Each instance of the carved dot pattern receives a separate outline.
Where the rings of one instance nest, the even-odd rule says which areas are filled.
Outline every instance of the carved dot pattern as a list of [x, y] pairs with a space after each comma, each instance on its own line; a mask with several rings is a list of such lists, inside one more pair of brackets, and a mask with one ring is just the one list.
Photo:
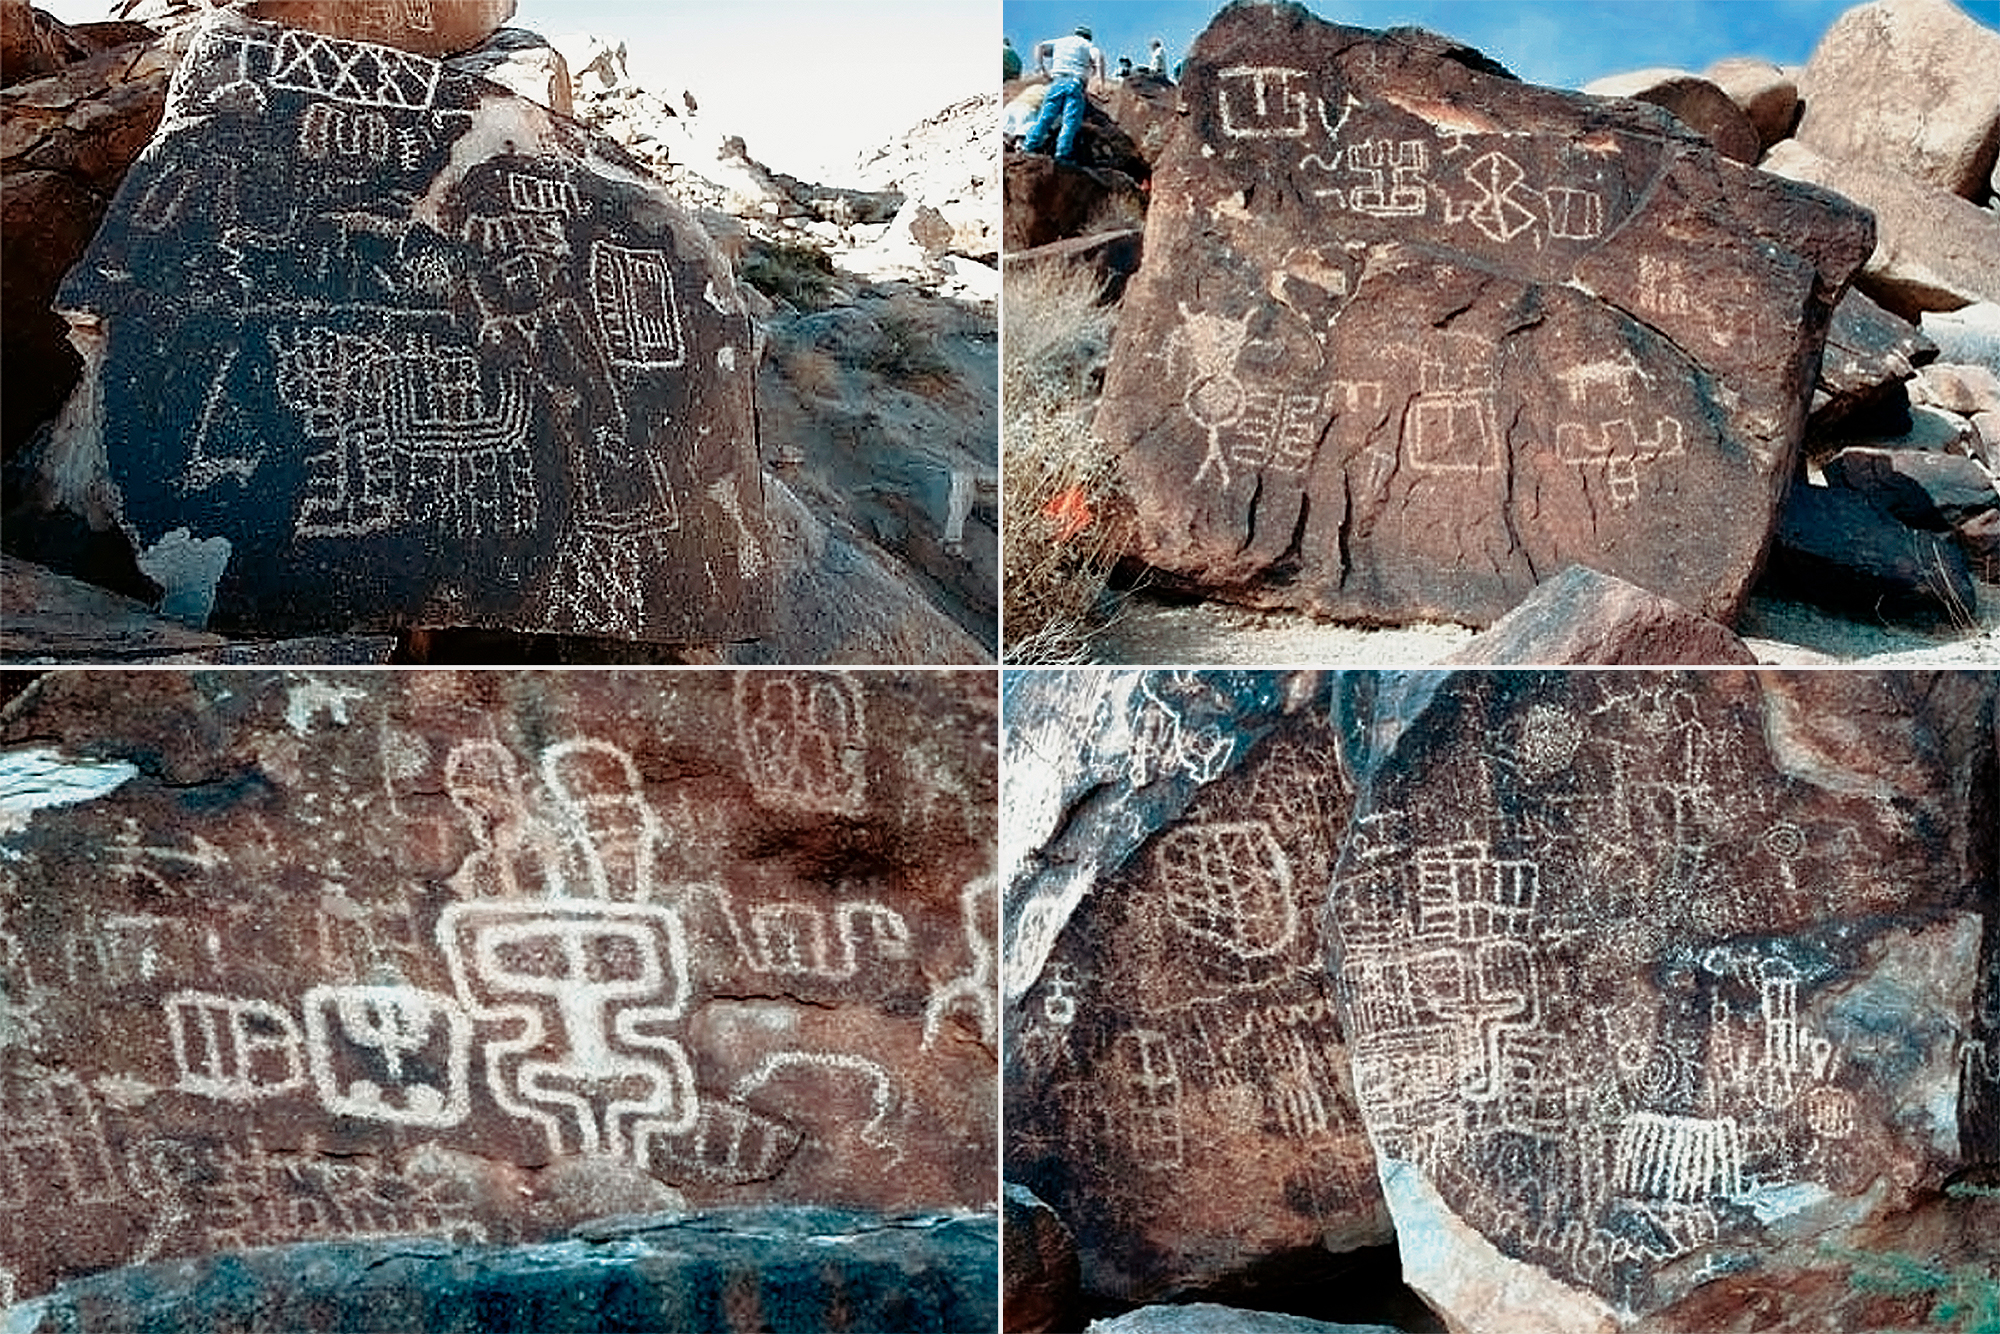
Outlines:
[[1584, 739], [1584, 732], [1576, 716], [1568, 710], [1550, 705], [1536, 705], [1528, 710], [1522, 719], [1517, 758], [1523, 772], [1533, 779], [1545, 780], [1569, 769]]

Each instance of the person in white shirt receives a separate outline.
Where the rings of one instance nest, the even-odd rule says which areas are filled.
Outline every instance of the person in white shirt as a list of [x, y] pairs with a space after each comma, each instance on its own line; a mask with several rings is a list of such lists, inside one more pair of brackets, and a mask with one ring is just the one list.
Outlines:
[[1158, 38], [1153, 38], [1150, 44], [1149, 67], [1153, 73], [1162, 75], [1166, 74], [1166, 57], [1162, 40]]
[[1053, 130], [1056, 134], [1054, 157], [1059, 160], [1073, 160], [1075, 136], [1084, 114], [1086, 85], [1089, 77], [1106, 78], [1103, 54], [1092, 43], [1091, 29], [1080, 24], [1072, 36], [1051, 39], [1038, 44], [1035, 52], [1037, 69], [1053, 76], [1038, 119], [1022, 145], [1027, 152], [1039, 152]]

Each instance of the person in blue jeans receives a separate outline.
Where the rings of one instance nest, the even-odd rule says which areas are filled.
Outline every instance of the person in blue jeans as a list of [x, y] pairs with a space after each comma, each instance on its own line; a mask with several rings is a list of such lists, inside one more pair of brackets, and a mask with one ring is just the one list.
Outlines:
[[1037, 72], [1050, 72], [1052, 80], [1039, 117], [1022, 144], [1027, 152], [1040, 152], [1052, 129], [1059, 125], [1053, 155], [1057, 160], [1073, 160], [1074, 143], [1085, 109], [1087, 80], [1094, 75], [1101, 80], [1105, 77], [1104, 57], [1092, 43], [1091, 28], [1079, 25], [1073, 35], [1051, 39], [1038, 44], [1035, 52]]

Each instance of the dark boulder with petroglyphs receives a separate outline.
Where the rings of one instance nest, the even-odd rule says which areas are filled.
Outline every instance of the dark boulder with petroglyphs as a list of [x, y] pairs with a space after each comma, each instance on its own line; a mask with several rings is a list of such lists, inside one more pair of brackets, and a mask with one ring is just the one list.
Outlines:
[[1008, 838], [1021, 858], [1008, 897], [1007, 1177], [1048, 1202], [1075, 1235], [1085, 1293], [1129, 1303], [1325, 1263], [1328, 1254], [1389, 1240], [1373, 1159], [1355, 1104], [1325, 953], [1322, 906], [1349, 803], [1325, 709], [1309, 703], [1314, 677], [1251, 672], [1206, 675], [1159, 671], [1023, 681], [1009, 695], [1007, 806], [1023, 818]]
[[534, 104], [417, 54], [216, 13], [200, 21], [171, 89], [162, 130], [123, 183], [105, 225], [58, 295], [87, 366], [46, 464], [85, 505], [124, 528], [171, 615], [226, 631], [284, 634], [436, 625], [680, 642], [755, 638], [766, 621], [768, 569], [751, 384], [757, 354], [751, 322], [727, 259], [681, 207], [625, 153]]
[[18, 1334], [142, 1330], [150, 1334], [303, 1334], [422, 1329], [427, 1334], [603, 1334], [608, 1330], [897, 1331], [901, 1334], [948, 1334], [996, 1330], [999, 1316], [993, 1258], [997, 1244], [994, 1214], [966, 1212], [880, 1216], [845, 1210], [763, 1207], [670, 1216], [615, 1218], [580, 1226], [572, 1238], [533, 1246], [456, 1248], [422, 1241], [302, 1243], [243, 1255], [137, 1266], [73, 1282], [51, 1296], [22, 1305], [8, 1329]]
[[1356, 1100], [1376, 1150], [1408, 1280], [1455, 1329], [1559, 1334], [1736, 1329], [1808, 1330], [1909, 1328], [1954, 1301], [1992, 1303], [1996, 1203], [1986, 1175], [2000, 1158], [2000, 884], [1996, 884], [1995, 677], [1990, 673], [1566, 673], [1346, 676], [1335, 690], [1357, 795], [1333, 884], [1329, 925]]
[[1138, 511], [1137, 558], [1218, 598], [1355, 620], [1492, 622], [1551, 572], [1574, 562], [1626, 579], [1726, 624], [1744, 603], [1797, 457], [1815, 367], [1834, 303], [1873, 242], [1868, 215], [1832, 195], [1732, 163], [1656, 107], [1523, 86], [1477, 55], [1424, 34], [1379, 34], [1323, 22], [1295, 5], [1232, 5], [1213, 21], [1187, 60], [1181, 129], [1155, 167], [1144, 262], [1128, 291], [1095, 425]]
[[22, 1300], [107, 1268], [272, 1245], [421, 1235], [449, 1245], [539, 1243], [597, 1217], [740, 1205], [809, 1204], [887, 1212], [996, 1208], [998, 1010], [994, 936], [995, 684], [990, 674], [765, 671], [653, 674], [53, 673], [38, 678], [0, 713], [0, 1281]]

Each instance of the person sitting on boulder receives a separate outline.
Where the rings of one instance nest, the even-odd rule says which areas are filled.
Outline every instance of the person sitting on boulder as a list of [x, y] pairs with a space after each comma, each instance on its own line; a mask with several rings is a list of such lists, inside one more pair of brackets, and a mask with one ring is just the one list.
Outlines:
[[1101, 81], [1105, 78], [1105, 62], [1100, 50], [1093, 45], [1091, 29], [1079, 24], [1073, 35], [1040, 42], [1035, 51], [1037, 71], [1053, 74], [1040, 115], [1022, 146], [1029, 152], [1039, 152], [1059, 123], [1053, 155], [1058, 160], [1073, 160], [1074, 142], [1085, 111], [1087, 80], [1094, 75]]
[[1163, 76], [1166, 72], [1166, 57], [1162, 40], [1157, 37], [1151, 40], [1148, 67], [1152, 73]]
[[1119, 67], [1117, 73], [1118, 80], [1122, 82], [1129, 79], [1134, 72], [1134, 66], [1131, 57], [1122, 55], [1119, 59]]

